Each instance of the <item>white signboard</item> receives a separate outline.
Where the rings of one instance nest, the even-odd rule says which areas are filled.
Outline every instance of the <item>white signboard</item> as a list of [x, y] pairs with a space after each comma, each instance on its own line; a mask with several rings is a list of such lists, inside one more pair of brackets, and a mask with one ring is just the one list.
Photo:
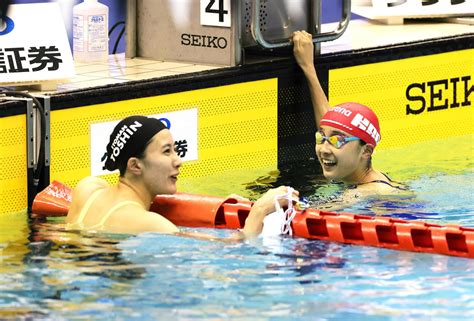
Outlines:
[[[147, 116], [159, 119], [170, 129], [174, 140], [176, 152], [184, 161], [198, 160], [198, 143], [197, 128], [198, 124], [197, 120], [198, 114], [197, 108]], [[114, 128], [121, 120], [91, 124], [90, 129], [90, 144], [91, 166], [91, 176], [110, 174], [111, 172], [103, 169], [104, 163], [100, 160], [105, 153], [110, 136]]]
[[213, 26], [222, 27], [231, 27], [231, 0], [200, 0], [200, 19], [201, 25]]
[[471, 17], [474, 13], [474, 0], [374, 0], [370, 1], [364, 0], [352, 0], [352, 12], [367, 18], [375, 20], [385, 20], [390, 24], [402, 24], [405, 18], [430, 18], [453, 17]]
[[34, 4], [21, 4], [9, 6], [8, 14], [5, 25], [0, 27], [0, 84], [31, 83], [42, 81], [49, 81], [57, 79], [67, 79], [75, 76], [74, 64], [61, 12], [58, 3], [38, 3]]

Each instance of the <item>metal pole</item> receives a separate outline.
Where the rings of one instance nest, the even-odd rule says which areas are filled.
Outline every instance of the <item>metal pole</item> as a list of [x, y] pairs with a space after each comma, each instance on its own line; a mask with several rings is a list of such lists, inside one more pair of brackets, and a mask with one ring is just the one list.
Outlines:
[[125, 38], [126, 40], [126, 47], [125, 54], [126, 58], [132, 58], [136, 57], [137, 53], [137, 34], [136, 36], [137, 29], [137, 0], [127, 0], [126, 7], [126, 22], [125, 26], [126, 34]]
[[[321, 32], [321, 27], [322, 5], [322, 1], [320, 0], [313, 0], [315, 1], [310, 1], [310, 7], [311, 7], [309, 12], [313, 14], [310, 15], [311, 18], [309, 24], [309, 25], [312, 29], [309, 32], [314, 35], [315, 34], [320, 34]], [[321, 51], [321, 42], [316, 42], [314, 45], [314, 53], [315, 57], [320, 55]]]

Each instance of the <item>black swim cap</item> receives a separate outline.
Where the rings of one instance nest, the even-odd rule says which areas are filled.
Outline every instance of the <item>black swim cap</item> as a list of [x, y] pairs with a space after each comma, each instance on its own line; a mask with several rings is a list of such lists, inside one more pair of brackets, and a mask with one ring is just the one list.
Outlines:
[[142, 153], [147, 145], [148, 141], [156, 134], [162, 130], [167, 128], [161, 121], [155, 118], [151, 118], [144, 116], [131, 116], [124, 119], [117, 124], [110, 136], [110, 140], [107, 146], [106, 152], [101, 160], [106, 162], [103, 168], [112, 171], [118, 169], [120, 164], [126, 164], [129, 158]]

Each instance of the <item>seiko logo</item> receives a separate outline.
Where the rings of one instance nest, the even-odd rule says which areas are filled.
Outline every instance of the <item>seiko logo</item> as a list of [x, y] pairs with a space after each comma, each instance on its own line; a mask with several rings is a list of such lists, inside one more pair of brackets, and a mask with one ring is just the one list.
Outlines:
[[474, 92], [474, 87], [470, 81], [472, 76], [464, 76], [462, 77], [437, 80], [420, 83], [413, 83], [409, 85], [406, 90], [406, 99], [412, 102], [418, 102], [416, 103], [406, 104], [406, 114], [419, 114], [425, 111], [429, 112], [443, 109], [471, 106], [471, 99], [469, 99], [470, 95]]
[[212, 48], [225, 49], [228, 43], [226, 39], [222, 37], [203, 35], [189, 34], [183, 33], [181, 36], [181, 44], [187, 46], [203, 47]]

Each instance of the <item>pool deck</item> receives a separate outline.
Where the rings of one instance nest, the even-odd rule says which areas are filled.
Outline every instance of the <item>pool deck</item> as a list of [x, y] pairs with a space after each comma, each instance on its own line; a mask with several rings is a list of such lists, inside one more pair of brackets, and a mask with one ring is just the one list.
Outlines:
[[[80, 63], [75, 63], [76, 77], [40, 86], [19, 86], [15, 89], [27, 90], [33, 94], [52, 94], [116, 84], [121, 84], [131, 81], [143, 80], [225, 68], [228, 66], [200, 64], [178, 61], [159, 61], [140, 57], [134, 58], [126, 58], [124, 54], [116, 54], [110, 56], [107, 62], [102, 62], [86, 64]], [[458, 19], [460, 23], [446, 22], [441, 22], [437, 20], [405, 20], [405, 24], [395, 25], [389, 25], [378, 22], [373, 22], [362, 20], [352, 20], [344, 34], [338, 40], [321, 44], [321, 55], [329, 55], [341, 52], [379, 48], [401, 44], [445, 38], [474, 33], [474, 25], [473, 18]], [[336, 24], [323, 25], [323, 31], [335, 30]]]

